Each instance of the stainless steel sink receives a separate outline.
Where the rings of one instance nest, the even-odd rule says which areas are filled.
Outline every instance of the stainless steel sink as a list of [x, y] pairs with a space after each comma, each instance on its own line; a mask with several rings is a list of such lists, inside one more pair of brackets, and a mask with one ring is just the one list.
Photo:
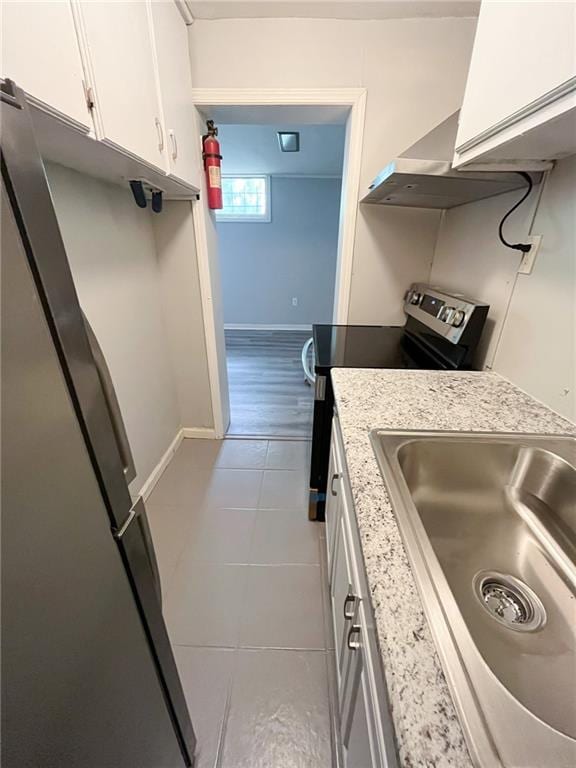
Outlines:
[[576, 437], [466, 433], [399, 432], [377, 430], [370, 435], [400, 529], [439, 654], [460, 717], [473, 761], [480, 767], [576, 768]]

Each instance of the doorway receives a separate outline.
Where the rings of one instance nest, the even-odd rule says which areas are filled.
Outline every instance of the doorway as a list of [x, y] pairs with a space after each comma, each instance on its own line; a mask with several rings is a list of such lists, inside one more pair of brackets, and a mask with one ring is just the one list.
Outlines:
[[[219, 124], [219, 137], [223, 154], [222, 169], [223, 209], [215, 212], [223, 309], [230, 405], [229, 435], [310, 438], [314, 395], [301, 361], [303, 347], [311, 335], [314, 323], [331, 323], [333, 316], [338, 240], [338, 230], [346, 124], [339, 118], [319, 124], [299, 124], [288, 108], [281, 124], [270, 122], [278, 114], [275, 109], [266, 123], [239, 122]], [[250, 121], [252, 111], [242, 107], [228, 111], [228, 119]], [[266, 110], [262, 110], [260, 119], [266, 118]]]
[[[199, 129], [209, 116], [221, 129], [224, 186], [237, 183], [237, 191], [260, 174], [259, 188], [247, 191], [268, 196], [269, 211], [259, 211], [270, 221], [246, 224], [215, 217], [200, 205], [195, 206], [199, 268], [204, 277], [204, 314], [216, 436], [232, 436], [310, 437], [314, 391], [306, 381], [301, 359], [303, 344], [310, 337], [312, 322], [346, 322], [358, 193], [365, 99], [363, 88], [340, 91], [294, 91], [274, 92], [196, 91], [195, 96]], [[308, 250], [299, 264], [288, 254], [287, 241], [297, 241], [299, 235], [302, 243], [292, 253], [316, 247], [318, 254], [324, 244], [332, 259], [330, 267]], [[275, 160], [289, 159], [293, 165], [268, 166], [263, 141], [247, 139], [251, 132], [268, 131], [266, 146], [276, 149]], [[270, 246], [277, 258], [266, 259], [266, 237], [273, 234], [280, 220], [291, 218], [292, 222], [283, 221], [291, 232]], [[280, 152], [278, 132], [298, 134], [300, 153]], [[332, 226], [328, 237], [312, 230], [322, 222], [322, 208], [331, 208]], [[295, 285], [299, 269], [309, 279]], [[260, 242], [258, 251], [255, 240], [250, 241], [249, 233]], [[305, 153], [312, 145], [317, 151]], [[334, 149], [321, 152], [331, 144]]]

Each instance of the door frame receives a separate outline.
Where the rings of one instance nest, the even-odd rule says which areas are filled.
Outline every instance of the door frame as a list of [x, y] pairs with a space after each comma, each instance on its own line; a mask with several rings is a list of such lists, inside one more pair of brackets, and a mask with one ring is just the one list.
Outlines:
[[[365, 88], [321, 89], [262, 89], [201, 88], [192, 90], [192, 101], [196, 109], [196, 115], [200, 118], [202, 108], [214, 106], [341, 106], [349, 108], [346, 129], [339, 225], [335, 294], [333, 317], [335, 323], [345, 324], [348, 318], [360, 181], [361, 164], [367, 92]], [[224, 328], [219, 328], [214, 306], [214, 290], [221, 290], [213, 281], [214, 262], [217, 257], [210, 246], [211, 239], [208, 235], [209, 215], [205, 202], [194, 206], [195, 236], [202, 301], [215, 437], [223, 438], [229, 425], [228, 379], [223, 375], [222, 345], [217, 341]]]

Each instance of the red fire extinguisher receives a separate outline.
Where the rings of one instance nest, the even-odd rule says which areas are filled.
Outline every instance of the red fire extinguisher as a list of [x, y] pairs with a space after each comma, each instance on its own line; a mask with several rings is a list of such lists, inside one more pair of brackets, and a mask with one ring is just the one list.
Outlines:
[[206, 177], [208, 200], [208, 205], [210, 209], [222, 209], [221, 166], [222, 157], [220, 153], [220, 146], [216, 137], [218, 134], [218, 128], [214, 126], [214, 120], [208, 120], [206, 124], [207, 126], [207, 133], [202, 137], [203, 145], [203, 158]]

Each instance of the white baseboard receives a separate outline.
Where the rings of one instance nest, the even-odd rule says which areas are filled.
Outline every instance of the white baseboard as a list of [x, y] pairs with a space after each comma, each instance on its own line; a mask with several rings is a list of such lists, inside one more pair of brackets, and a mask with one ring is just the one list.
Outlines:
[[216, 439], [216, 431], [212, 428], [182, 428], [183, 438], [206, 439]]
[[183, 440], [187, 438], [215, 439], [216, 435], [214, 428], [181, 428], [141, 488], [139, 494], [145, 501], [151, 494], [164, 471]]
[[312, 331], [312, 326], [305, 324], [224, 324], [224, 330], [259, 330], [263, 331], [267, 330], [292, 331]]
[[184, 437], [184, 430], [180, 429], [166, 451], [141, 488], [139, 494], [145, 501], [151, 494], [155, 486], [178, 448]]

